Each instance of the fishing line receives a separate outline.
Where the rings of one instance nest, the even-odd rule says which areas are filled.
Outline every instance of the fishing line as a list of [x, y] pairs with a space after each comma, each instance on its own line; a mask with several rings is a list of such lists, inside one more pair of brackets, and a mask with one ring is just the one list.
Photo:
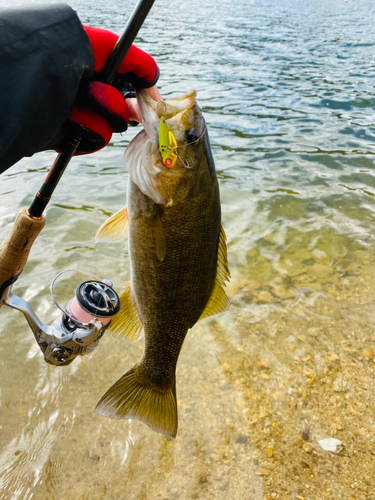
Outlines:
[[93, 326], [91, 322], [87, 323], [83, 323], [79, 322], [76, 318], [72, 317], [68, 312], [59, 305], [55, 298], [53, 288], [56, 281], [61, 275], [67, 272], [76, 272], [95, 278], [99, 281], [104, 283], [108, 285], [108, 281], [101, 278], [91, 273], [86, 272], [78, 269], [66, 269], [57, 274], [52, 281], [50, 287], [50, 294], [54, 303], [63, 313], [80, 326], [85, 328], [86, 327]]
[[[201, 139], [206, 132], [207, 130], [206, 126], [204, 124], [204, 128], [202, 133], [196, 140], [189, 143], [183, 144], [185, 145], [176, 146], [175, 150], [179, 148], [180, 148], [195, 144]], [[180, 161], [184, 167], [188, 169], [192, 169], [193, 167], [192, 165], [190, 168], [189, 163], [187, 159], [185, 164], [184, 162], [178, 154], [179, 153], [175, 152], [174, 153]]]
[[[205, 133], [206, 133], [207, 129], [205, 122], [204, 123], [204, 128], [202, 134], [194, 141], [178, 146], [177, 146], [173, 149], [177, 150], [176, 149], [184, 147], [195, 144], [202, 138]], [[181, 159], [177, 152], [173, 152], [177, 157], [183, 165], [184, 167], [188, 169], [192, 169], [193, 167], [194, 166], [190, 167], [189, 164], [189, 163], [186, 159], [186, 163]]]
[[[179, 145], [174, 146], [173, 148], [169, 148], [170, 153], [175, 156], [177, 157], [185, 168], [190, 169], [194, 168], [192, 167], [194, 166], [190, 167], [189, 164], [188, 160], [183, 160], [176, 151], [177, 149], [191, 145], [193, 145], [197, 143], [203, 136], [206, 133], [207, 129], [206, 124], [204, 119], [203, 118], [204, 124], [203, 131], [199, 137], [193, 141], [185, 144]], [[164, 123], [168, 126], [166, 122], [167, 118], [167, 105], [164, 101], [160, 101], [156, 104], [158, 108], [160, 104], [163, 104], [165, 108], [164, 115], [162, 115], [162, 118], [164, 118]], [[177, 115], [178, 114], [177, 110], [173, 116]], [[174, 138], [174, 135], [172, 131], [169, 132], [173, 135]], [[169, 127], [167, 128], [170, 130]]]

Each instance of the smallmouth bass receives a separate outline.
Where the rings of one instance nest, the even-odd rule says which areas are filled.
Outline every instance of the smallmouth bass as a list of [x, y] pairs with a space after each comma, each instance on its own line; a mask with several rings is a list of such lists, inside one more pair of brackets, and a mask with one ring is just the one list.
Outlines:
[[145, 341], [144, 350], [141, 360], [112, 386], [100, 400], [95, 410], [99, 414], [112, 418], [136, 418], [147, 424], [151, 429], [173, 437], [177, 435], [176, 367], [179, 354], [187, 332], [198, 320], [224, 311], [229, 303], [224, 291], [225, 282], [229, 280], [225, 234], [221, 226], [221, 212], [219, 188], [205, 122], [193, 91], [180, 98], [154, 102], [143, 90], [137, 96], [142, 116], [144, 129], [132, 141], [125, 154], [125, 165], [129, 175], [127, 207], [111, 217], [98, 231], [98, 236], [122, 236], [128, 232], [131, 267], [131, 282], [121, 297], [121, 311], [113, 320], [110, 328], [113, 332], [136, 340], [144, 331]]

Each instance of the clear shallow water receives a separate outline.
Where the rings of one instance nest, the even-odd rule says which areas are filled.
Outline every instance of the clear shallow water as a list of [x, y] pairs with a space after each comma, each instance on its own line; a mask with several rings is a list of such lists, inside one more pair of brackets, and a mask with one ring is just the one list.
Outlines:
[[[374, 56], [375, 14], [371, 1], [302, 2], [286, 0], [262, 2], [174, 2], [156, 1], [137, 43], [156, 57], [161, 70], [160, 88], [165, 98], [195, 88], [208, 125], [219, 178], [232, 279], [227, 291], [232, 304], [229, 312], [198, 324], [187, 336], [177, 369], [179, 432], [176, 441], [169, 441], [136, 421], [111, 421], [92, 413], [96, 403], [108, 387], [139, 359], [143, 346], [105, 335], [97, 352], [62, 369], [45, 365], [23, 316], [9, 309], [1, 309], [0, 364], [0, 496], [6, 499], [228, 499], [271, 499], [374, 498], [374, 373], [375, 367], [374, 218], [375, 186], [374, 165]], [[129, 260], [123, 244], [94, 244], [94, 233], [106, 217], [125, 205], [127, 176], [123, 166], [123, 152], [138, 129], [116, 137], [106, 151], [72, 160], [47, 210], [47, 225], [35, 243], [29, 262], [13, 291], [28, 300], [47, 324], [57, 315], [47, 290], [54, 275], [69, 266], [112, 278], [118, 291], [129, 277]], [[19, 209], [29, 205], [56, 155], [44, 153], [20, 162], [0, 178], [0, 239], [6, 236]], [[112, 0], [94, 6], [83, 1], [71, 3], [84, 22], [121, 32], [133, 6]], [[66, 275], [56, 289], [59, 301], [66, 304], [78, 282]], [[324, 451], [317, 441], [331, 436], [341, 440], [344, 446], [338, 454]]]

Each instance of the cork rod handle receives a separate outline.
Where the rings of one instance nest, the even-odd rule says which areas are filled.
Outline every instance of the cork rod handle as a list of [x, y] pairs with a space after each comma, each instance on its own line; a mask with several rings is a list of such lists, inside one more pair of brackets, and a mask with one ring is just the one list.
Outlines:
[[7, 283], [9, 284], [15, 281], [20, 273], [22, 272], [27, 261], [30, 250], [36, 238], [44, 226], [46, 221], [44, 215], [38, 219], [32, 218], [28, 213], [27, 209], [22, 209], [18, 214], [10, 233], [0, 246], [0, 290]]

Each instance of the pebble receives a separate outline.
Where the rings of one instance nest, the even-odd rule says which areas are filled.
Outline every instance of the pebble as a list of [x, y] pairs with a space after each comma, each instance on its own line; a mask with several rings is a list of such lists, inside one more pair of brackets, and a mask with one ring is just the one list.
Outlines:
[[256, 475], [261, 476], [267, 476], [271, 474], [271, 471], [267, 469], [259, 469], [256, 473]]
[[303, 446], [304, 451], [307, 453], [311, 453], [311, 452], [313, 448], [311, 444], [307, 443], [306, 442]]
[[258, 295], [258, 302], [269, 303], [273, 301], [273, 298], [271, 293], [267, 291], [261, 291]]
[[320, 264], [313, 264], [315, 265], [311, 266], [311, 273], [319, 278], [322, 278], [328, 276], [331, 272], [332, 274], [332, 270], [330, 267]]
[[319, 440], [318, 443], [325, 451], [331, 451], [335, 453], [338, 453], [342, 448], [343, 443], [339, 440], [334, 438], [324, 438], [326, 439]]

